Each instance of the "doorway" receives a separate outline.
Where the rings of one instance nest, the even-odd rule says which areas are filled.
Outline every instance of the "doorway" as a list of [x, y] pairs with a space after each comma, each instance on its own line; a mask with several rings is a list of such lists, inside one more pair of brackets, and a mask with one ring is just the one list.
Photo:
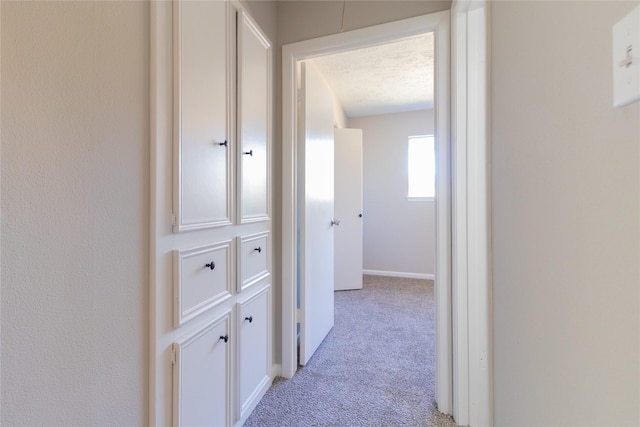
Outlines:
[[399, 39], [429, 32], [434, 32], [436, 45], [435, 90], [435, 109], [436, 165], [439, 177], [436, 183], [437, 204], [436, 209], [436, 272], [435, 276], [436, 310], [436, 399], [440, 412], [452, 414], [452, 390], [453, 382], [452, 369], [451, 290], [451, 205], [449, 115], [449, 11], [428, 15], [287, 45], [283, 47], [283, 239], [282, 290], [282, 374], [286, 377], [292, 377], [297, 367], [296, 343], [297, 339], [296, 281], [297, 271], [297, 182], [298, 178], [295, 116], [296, 96], [296, 63], [302, 60], [363, 47], [390, 42]]

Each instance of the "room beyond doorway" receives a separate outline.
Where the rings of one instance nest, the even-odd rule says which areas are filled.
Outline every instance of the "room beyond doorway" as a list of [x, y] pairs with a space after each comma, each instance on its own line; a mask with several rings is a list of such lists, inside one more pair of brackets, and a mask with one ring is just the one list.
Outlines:
[[437, 112], [435, 136], [438, 146], [437, 166], [442, 175], [437, 183], [437, 196], [440, 201], [437, 207], [437, 257], [435, 295], [437, 311], [436, 326], [437, 355], [436, 362], [436, 398], [441, 411], [447, 413], [452, 411], [452, 383], [451, 366], [452, 362], [451, 335], [451, 261], [450, 257], [451, 237], [450, 227], [451, 221], [449, 170], [450, 159], [449, 155], [448, 82], [448, 27], [449, 15], [446, 11], [437, 13], [292, 44], [283, 47], [283, 216], [282, 327], [282, 368], [284, 376], [290, 377], [296, 372], [296, 297], [295, 288], [297, 247], [296, 242], [297, 225], [296, 216], [296, 154], [295, 138], [296, 132], [295, 107], [296, 103], [295, 68], [297, 61], [358, 47], [370, 45], [432, 31], [436, 34], [435, 107]]

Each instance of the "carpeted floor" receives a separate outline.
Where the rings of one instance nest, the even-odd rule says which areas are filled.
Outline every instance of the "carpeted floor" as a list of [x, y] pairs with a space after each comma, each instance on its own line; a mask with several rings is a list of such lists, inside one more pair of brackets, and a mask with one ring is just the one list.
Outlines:
[[374, 276], [364, 276], [363, 290], [335, 292], [335, 326], [306, 366], [300, 368], [295, 376], [289, 380], [278, 378], [246, 422], [246, 427], [364, 426], [455, 426], [453, 420], [437, 411], [435, 403], [435, 357], [434, 294], [432, 281]]

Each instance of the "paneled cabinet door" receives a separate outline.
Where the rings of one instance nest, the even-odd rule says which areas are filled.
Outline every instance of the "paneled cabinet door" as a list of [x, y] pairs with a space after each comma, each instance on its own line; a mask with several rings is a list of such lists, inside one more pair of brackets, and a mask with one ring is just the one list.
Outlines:
[[175, 1], [174, 6], [174, 102], [176, 154], [174, 199], [177, 225], [173, 231], [192, 230], [231, 224], [231, 171], [232, 153], [229, 133], [231, 118], [229, 114], [233, 81], [229, 57], [231, 49], [231, 28], [228, 1]]
[[232, 240], [226, 240], [217, 243], [183, 250], [174, 250], [174, 326], [179, 327], [189, 320], [198, 316], [222, 302], [232, 297], [232, 284], [234, 277], [234, 263], [232, 244]]
[[269, 220], [269, 184], [268, 180], [270, 135], [271, 130], [269, 125], [271, 105], [270, 87], [271, 75], [271, 44], [255, 23], [244, 12], [240, 12], [238, 21], [238, 39], [237, 44], [238, 54], [238, 137], [240, 142], [239, 153], [240, 158], [238, 175], [241, 189], [239, 213], [241, 223]]
[[209, 426], [214, 427], [230, 425], [230, 386], [231, 382], [230, 365], [231, 357], [230, 310], [221, 317], [174, 344], [175, 357], [174, 376], [174, 426]]
[[270, 386], [270, 347], [269, 340], [270, 320], [268, 316], [270, 300], [269, 295], [270, 287], [266, 287], [255, 295], [248, 299], [240, 302], [237, 312], [239, 365], [239, 391], [238, 418], [241, 419], [257, 402], [261, 398], [263, 392]]

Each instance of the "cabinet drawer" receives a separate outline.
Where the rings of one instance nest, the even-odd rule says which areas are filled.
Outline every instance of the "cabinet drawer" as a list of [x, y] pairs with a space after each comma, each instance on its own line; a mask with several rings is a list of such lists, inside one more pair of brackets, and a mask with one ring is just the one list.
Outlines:
[[269, 241], [269, 232], [261, 233], [239, 237], [238, 252], [238, 270], [240, 273], [240, 277], [238, 285], [238, 292], [245, 290], [252, 285], [269, 275], [269, 264], [270, 260]]
[[271, 380], [270, 373], [270, 315], [270, 287], [266, 287], [255, 295], [244, 301], [238, 303], [237, 314], [239, 368], [238, 366], [239, 384], [239, 391], [238, 418], [242, 419], [248, 411], [252, 409], [268, 388]]
[[174, 426], [230, 426], [230, 402], [231, 378], [230, 369], [232, 341], [230, 335], [230, 309], [224, 314], [193, 333], [177, 341], [173, 346], [175, 357], [173, 388], [174, 416]]
[[174, 315], [174, 326], [177, 327], [223, 301], [231, 297], [232, 293], [233, 267], [232, 259], [233, 255], [231, 239], [214, 244], [185, 250], [174, 251], [174, 298], [175, 302]]

